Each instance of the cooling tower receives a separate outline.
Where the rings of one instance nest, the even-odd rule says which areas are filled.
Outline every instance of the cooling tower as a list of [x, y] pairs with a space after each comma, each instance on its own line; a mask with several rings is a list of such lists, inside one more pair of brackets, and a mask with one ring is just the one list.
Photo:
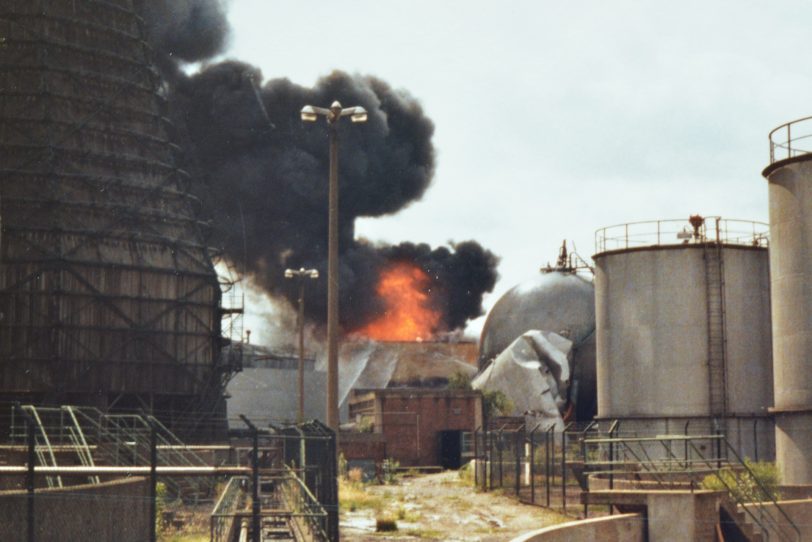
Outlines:
[[707, 434], [722, 432], [742, 456], [761, 459], [773, 457], [773, 430], [768, 409], [772, 404], [769, 266], [765, 224], [697, 217], [688, 220], [664, 221], [613, 226], [598, 231], [595, 282], [596, 297], [598, 418], [620, 421], [620, 431], [645, 436], [680, 433]]
[[770, 231], [771, 242], [770, 255], [774, 349], [775, 406], [776, 434], [776, 459], [784, 484], [812, 484], [812, 372], [809, 367], [812, 356], [812, 202], [812, 154], [809, 154], [808, 139], [812, 131], [812, 120], [808, 118], [787, 123], [770, 132], [770, 164], [763, 172], [769, 185]]
[[171, 141], [172, 128], [164, 113], [160, 77], [151, 65], [151, 54], [131, 0], [32, 1], [4, 0], [0, 5], [0, 178], [0, 218], [2, 222], [0, 273], [0, 392], [6, 398], [37, 402], [87, 404], [102, 407], [151, 409], [174, 426], [195, 411], [195, 418], [220, 399], [224, 368], [218, 367], [220, 341], [219, 286], [193, 210], [195, 202], [188, 192], [189, 176], [177, 166], [177, 147]]

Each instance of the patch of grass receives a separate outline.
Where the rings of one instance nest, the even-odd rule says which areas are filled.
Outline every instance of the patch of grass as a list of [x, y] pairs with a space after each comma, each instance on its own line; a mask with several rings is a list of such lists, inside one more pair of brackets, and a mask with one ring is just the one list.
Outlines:
[[426, 528], [424, 529], [409, 529], [402, 531], [404, 535], [417, 538], [423, 540], [443, 540], [447, 538], [447, 533], [433, 529]]
[[204, 534], [179, 534], [171, 535], [164, 537], [158, 537], [161, 542], [210, 542], [210, 536], [208, 532]]
[[381, 510], [384, 505], [384, 500], [380, 497], [369, 493], [364, 485], [359, 483], [353, 483], [339, 478], [339, 506], [340, 510], [349, 511], [355, 511], [361, 509]]
[[774, 463], [764, 462], [755, 462], [745, 458], [745, 464], [749, 470], [736, 470], [729, 468], [724, 468], [705, 477], [702, 482], [702, 488], [720, 491], [730, 491], [731, 495], [739, 502], [755, 502], [771, 498], [775, 500], [780, 500], [778, 469]]

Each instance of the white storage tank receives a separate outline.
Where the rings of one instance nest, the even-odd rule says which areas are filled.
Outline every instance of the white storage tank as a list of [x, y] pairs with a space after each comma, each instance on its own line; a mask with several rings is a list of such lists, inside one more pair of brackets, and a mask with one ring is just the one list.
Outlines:
[[622, 432], [649, 436], [678, 433], [705, 434], [721, 431], [743, 456], [761, 459], [773, 457], [773, 431], [768, 411], [772, 403], [772, 374], [767, 224], [695, 216], [687, 220], [667, 220], [614, 226], [597, 231], [595, 263], [598, 411], [598, 419], [619, 419]]
[[812, 484], [812, 372], [810, 364], [812, 357], [812, 156], [809, 145], [812, 128], [812, 118], [804, 118], [783, 125], [770, 132], [770, 164], [763, 172], [769, 183], [769, 198], [771, 249], [770, 253], [774, 350], [776, 449], [776, 459], [784, 484]]

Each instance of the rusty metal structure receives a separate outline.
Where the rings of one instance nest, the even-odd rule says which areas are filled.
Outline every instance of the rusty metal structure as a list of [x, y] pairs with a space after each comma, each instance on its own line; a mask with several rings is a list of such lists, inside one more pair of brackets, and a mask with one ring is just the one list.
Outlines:
[[195, 201], [188, 189], [191, 177], [178, 166], [179, 148], [173, 142], [173, 128], [166, 116], [161, 79], [153, 66], [143, 27], [132, 0], [4, 0], [0, 5], [0, 311], [0, 394], [4, 399], [43, 404], [77, 404], [109, 409], [144, 409], [185, 435], [184, 421], [198, 423], [222, 410], [222, 388], [232, 368], [232, 356], [221, 356], [221, 290], [194, 211]]

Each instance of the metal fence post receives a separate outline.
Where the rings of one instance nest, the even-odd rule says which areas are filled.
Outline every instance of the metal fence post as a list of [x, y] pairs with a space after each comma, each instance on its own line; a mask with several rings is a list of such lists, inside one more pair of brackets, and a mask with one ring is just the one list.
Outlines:
[[504, 444], [503, 435], [503, 431], [501, 428], [498, 433], [498, 439], [497, 444], [499, 463], [499, 489], [503, 488], [503, 442]]
[[531, 503], [535, 504], [535, 435], [535, 431], [539, 428], [541, 424], [539, 422], [533, 429], [530, 433], [530, 456], [529, 460], [530, 464], [530, 476], [531, 498]]
[[29, 413], [24, 410], [18, 402], [15, 406], [17, 410], [24, 419], [26, 428], [27, 447], [28, 451], [26, 480], [27, 498], [27, 542], [35, 542], [35, 477], [36, 447], [36, 426], [35, 422]]
[[150, 542], [157, 542], [157, 433], [154, 423], [148, 418], [146, 418], [150, 428], [150, 520]]
[[479, 428], [475, 428], [473, 435], [474, 457], [474, 487], [477, 488], [478, 486], [478, 476], [479, 472], [480, 464], [478, 453], [478, 432]]
[[261, 504], [259, 498], [259, 482], [258, 429], [249, 419], [240, 413], [241, 420], [248, 426], [251, 433], [252, 441], [252, 509], [251, 542], [260, 542], [261, 538], [260, 528], [260, 516]]
[[514, 440], [515, 452], [515, 493], [518, 498], [520, 491], [521, 465], [521, 432], [517, 430], [516, 435]]
[[562, 498], [563, 510], [566, 514], [566, 439], [567, 435], [566, 434], [567, 428], [566, 426], [562, 432], [562, 437], [561, 442], [562, 446], [561, 469], [561, 476]]
[[548, 509], [550, 507], [551, 491], [551, 479], [550, 479], [552, 463], [551, 457], [551, 450], [554, 450], [554, 443], [551, 439], [551, 435], [554, 430], [555, 426], [551, 426], [545, 434], [545, 478], [546, 500], [546, 505]]

